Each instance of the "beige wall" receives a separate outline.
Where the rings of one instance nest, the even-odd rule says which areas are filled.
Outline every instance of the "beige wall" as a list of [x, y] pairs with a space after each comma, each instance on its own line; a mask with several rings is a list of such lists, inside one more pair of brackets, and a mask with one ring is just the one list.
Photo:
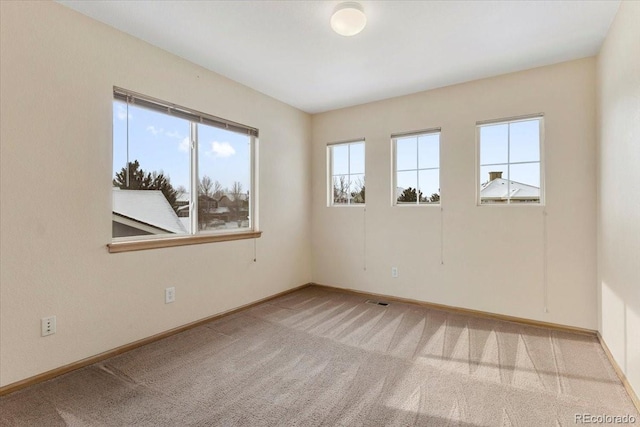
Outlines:
[[[320, 114], [312, 116], [312, 245], [314, 282], [592, 329], [597, 328], [596, 273], [596, 222], [595, 59], [588, 58]], [[545, 113], [547, 244], [548, 313], [544, 313], [544, 244], [543, 207], [521, 206], [506, 207], [476, 206], [475, 121], [538, 113]], [[441, 172], [442, 212], [436, 207], [391, 207], [391, 133], [441, 126]], [[366, 209], [359, 207], [326, 207], [326, 143], [366, 137]], [[399, 267], [399, 278], [391, 279], [391, 266]], [[441, 264], [441, 233], [444, 263]]]
[[[638, 390], [640, 383], [640, 293], [637, 288], [640, 262], [640, 208], [638, 194], [640, 69], [637, 25], [640, 5], [624, 1], [598, 60], [590, 58], [492, 78], [312, 116], [308, 115], [52, 2], [1, 2], [0, 123], [0, 385], [4, 385], [311, 281], [315, 282], [593, 329], [598, 325], [620, 365]], [[111, 99], [115, 85], [260, 128], [260, 224], [264, 234], [257, 242], [258, 263], [253, 264], [253, 240], [109, 255], [105, 248], [111, 237]], [[476, 207], [475, 121], [540, 112], [545, 114], [546, 207]], [[441, 173], [442, 207], [391, 207], [390, 133], [441, 126]], [[366, 137], [367, 207], [326, 208], [326, 142]], [[40, 338], [39, 318], [50, 315], [58, 317], [58, 333]], [[177, 302], [164, 305], [164, 287], [176, 285]], [[600, 85], [599, 121], [596, 117], [596, 84]], [[544, 210], [548, 235], [545, 276]], [[599, 153], [596, 146], [596, 123], [601, 124]], [[390, 267], [397, 266], [401, 277], [392, 280]], [[601, 252], [596, 256], [596, 223]], [[596, 257], [601, 268], [596, 289]], [[546, 276], [548, 313], [544, 313]], [[600, 174], [595, 174], [598, 153]]]
[[611, 352], [637, 393], [640, 394], [640, 2], [623, 1], [598, 57], [598, 122], [599, 126], [598, 165], [599, 169], [598, 180], [598, 258], [599, 263], [598, 280], [600, 331]]
[[[54, 2], [2, 2], [1, 7], [1, 169], [0, 382], [1, 386], [225, 310], [236, 307], [310, 281], [309, 115], [83, 16]], [[254, 242], [250, 240], [108, 255], [105, 245], [111, 240], [111, 141], [112, 89], [115, 85], [256, 127], [260, 130], [260, 224], [264, 234], [257, 242], [258, 263], [253, 263]], [[40, 338], [40, 317], [57, 315], [57, 334]], [[164, 305], [164, 287], [176, 285], [177, 301]]]

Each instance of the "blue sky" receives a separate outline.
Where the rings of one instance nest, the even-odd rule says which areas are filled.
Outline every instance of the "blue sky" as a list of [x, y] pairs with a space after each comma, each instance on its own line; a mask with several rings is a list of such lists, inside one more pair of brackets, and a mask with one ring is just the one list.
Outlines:
[[[480, 130], [480, 138], [481, 142], [480, 151], [480, 182], [487, 182], [490, 171], [503, 171], [503, 178], [534, 186], [540, 188], [540, 163], [512, 164], [523, 162], [540, 162], [539, 125], [539, 119], [534, 119], [507, 124], [501, 124], [482, 126]], [[507, 164], [508, 160], [512, 163], [509, 169], [510, 175], [508, 175]]]
[[[480, 184], [488, 181], [490, 171], [503, 171], [503, 178], [531, 185], [540, 188], [540, 166], [539, 119], [533, 119], [506, 124], [487, 125], [480, 127]], [[440, 150], [440, 133], [398, 138], [396, 142], [396, 156], [397, 186], [403, 188], [419, 188], [425, 198], [440, 191], [439, 172]], [[365, 178], [365, 143], [352, 143], [332, 146], [333, 176], [350, 175], [352, 182]], [[506, 163], [511, 163], [509, 169]]]
[[[189, 139], [190, 123], [185, 120], [135, 106], [129, 105], [127, 118], [127, 106], [125, 102], [113, 101], [113, 173], [119, 172], [127, 163], [127, 123], [129, 132], [129, 161], [138, 160], [142, 169], [148, 172], [161, 170], [169, 177], [174, 188], [181, 186], [189, 189], [190, 164], [189, 151]], [[215, 181], [219, 181], [223, 188], [231, 188], [235, 181], [241, 182], [244, 193], [249, 189], [250, 179], [250, 140], [248, 136], [209, 126], [198, 125], [198, 163], [199, 177], [207, 175]]]
[[438, 133], [400, 138], [396, 139], [396, 150], [397, 186], [405, 189], [410, 187], [419, 189], [422, 193], [423, 197], [428, 197], [435, 193], [439, 193], [439, 161], [440, 157], [439, 142], [439, 135]]
[[[114, 175], [125, 166], [127, 159], [127, 123], [129, 127], [129, 161], [138, 160], [145, 171], [162, 171], [170, 177], [173, 186], [189, 188], [189, 121], [130, 105], [127, 118], [127, 104], [114, 100], [113, 107], [114, 162], [113, 167]], [[489, 171], [503, 171], [503, 177], [540, 188], [540, 163], [513, 164], [519, 162], [539, 162], [539, 118], [508, 124], [487, 125], [480, 128], [481, 145], [480, 150], [480, 182], [488, 181]], [[220, 182], [223, 188], [231, 188], [235, 181], [241, 182], [244, 192], [250, 188], [250, 140], [248, 136], [208, 126], [198, 125], [198, 158], [199, 178], [206, 175]], [[438, 166], [440, 155], [439, 133], [398, 139], [396, 148], [397, 174], [397, 186], [404, 188], [419, 188], [425, 197], [438, 192], [440, 187]], [[333, 175], [351, 174], [352, 188], [358, 180], [364, 181], [365, 174], [365, 144], [333, 145]], [[506, 164], [509, 160], [512, 164], [508, 173]]]
[[333, 176], [345, 176], [349, 175], [351, 180], [350, 187], [350, 192], [356, 192], [360, 190], [360, 184], [365, 182], [365, 143], [352, 143], [332, 146], [333, 152]]
[[[530, 185], [540, 188], [540, 169], [539, 118], [507, 124], [488, 125], [480, 127], [480, 184], [489, 180], [489, 172], [502, 170], [504, 178]], [[440, 156], [439, 134], [427, 134], [427, 135], [398, 138], [396, 144], [397, 186], [404, 188], [419, 188], [426, 198], [434, 193], [439, 193], [439, 175], [438, 164]], [[511, 166], [507, 168], [509, 161]]]

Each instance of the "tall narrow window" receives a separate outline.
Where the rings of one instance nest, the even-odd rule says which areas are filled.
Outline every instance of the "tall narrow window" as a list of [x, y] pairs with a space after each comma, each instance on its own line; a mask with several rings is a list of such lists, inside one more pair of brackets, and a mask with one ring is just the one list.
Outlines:
[[129, 239], [210, 233], [231, 233], [255, 230], [254, 205], [254, 167], [257, 130], [249, 127], [114, 87], [113, 116], [113, 181], [112, 237], [116, 241]]
[[397, 205], [424, 205], [440, 203], [440, 128], [432, 130], [392, 135], [394, 183], [393, 188], [393, 203]]
[[365, 144], [363, 140], [358, 141], [334, 144], [328, 146], [329, 171], [329, 206], [355, 205], [363, 205], [365, 202]]
[[543, 117], [539, 116], [478, 124], [479, 164], [479, 204], [543, 204], [542, 195], [541, 141], [542, 137]]

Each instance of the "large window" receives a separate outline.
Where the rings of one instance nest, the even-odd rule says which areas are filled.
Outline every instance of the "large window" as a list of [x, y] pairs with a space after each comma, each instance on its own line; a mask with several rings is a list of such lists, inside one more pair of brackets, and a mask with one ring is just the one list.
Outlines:
[[192, 235], [245, 233], [255, 230], [255, 211], [254, 152], [258, 133], [255, 129], [114, 87], [113, 122], [112, 236], [115, 242], [154, 237], [171, 237]]
[[479, 190], [478, 195], [480, 204], [543, 204], [543, 182], [541, 158], [543, 127], [543, 119], [541, 115], [536, 115], [518, 119], [478, 123], [479, 181]]
[[440, 204], [440, 128], [426, 131], [392, 135], [393, 153], [393, 167], [394, 181], [393, 202], [397, 205], [417, 205]]
[[362, 205], [365, 203], [365, 144], [363, 140], [333, 144], [328, 146], [329, 176], [329, 206]]

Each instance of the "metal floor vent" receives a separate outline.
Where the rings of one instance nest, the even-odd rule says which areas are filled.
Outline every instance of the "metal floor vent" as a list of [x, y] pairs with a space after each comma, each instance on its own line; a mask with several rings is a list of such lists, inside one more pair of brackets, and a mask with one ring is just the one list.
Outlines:
[[390, 305], [389, 303], [385, 302], [371, 300], [367, 300], [366, 303], [368, 304], [372, 304], [381, 306], [385, 306], [385, 307]]

